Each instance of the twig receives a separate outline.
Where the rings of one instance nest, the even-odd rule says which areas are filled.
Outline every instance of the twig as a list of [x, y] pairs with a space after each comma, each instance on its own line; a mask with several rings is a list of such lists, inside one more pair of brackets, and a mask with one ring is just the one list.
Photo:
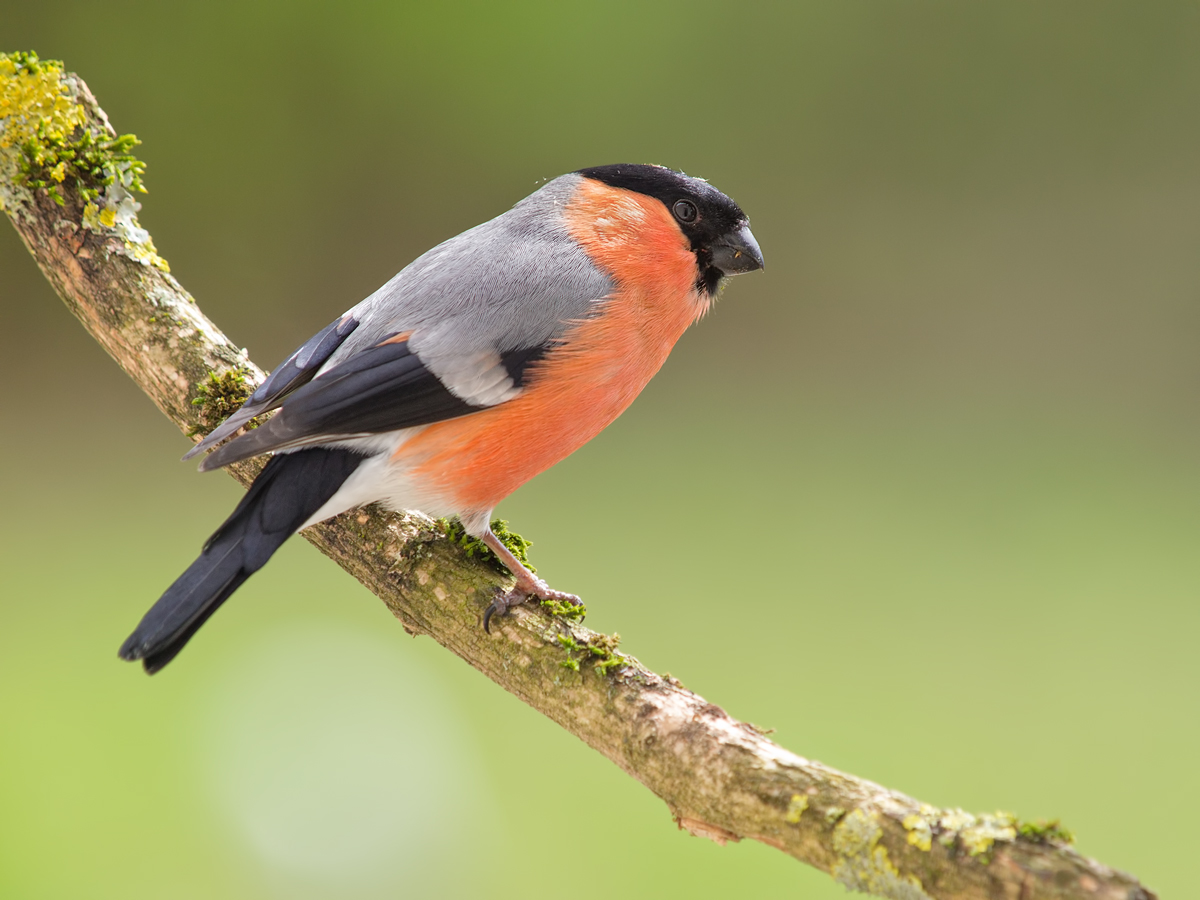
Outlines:
[[[1023, 825], [1005, 813], [980, 816], [930, 807], [894, 791], [794, 755], [668, 677], [657, 675], [617, 649], [616, 640], [548, 611], [521, 607], [486, 635], [480, 615], [505, 575], [446, 537], [444, 527], [417, 513], [398, 515], [370, 509], [343, 515], [304, 533], [307, 538], [381, 598], [409, 633], [425, 633], [611, 760], [666, 801], [680, 828], [720, 843], [751, 837], [830, 873], [847, 887], [889, 898], [1010, 898], [1014, 900], [1150, 900], [1155, 896], [1130, 876], [1082, 857], [1069, 847], [1070, 835], [1055, 825]], [[178, 428], [190, 435], [210, 429], [231, 403], [262, 380], [263, 373], [209, 321], [169, 272], [136, 219], [140, 164], [129, 154], [134, 140], [118, 138], [82, 80], [28, 54], [0, 55], [0, 201], [40, 268], [73, 313]], [[232, 467], [231, 475], [247, 485], [260, 467], [250, 462]]]

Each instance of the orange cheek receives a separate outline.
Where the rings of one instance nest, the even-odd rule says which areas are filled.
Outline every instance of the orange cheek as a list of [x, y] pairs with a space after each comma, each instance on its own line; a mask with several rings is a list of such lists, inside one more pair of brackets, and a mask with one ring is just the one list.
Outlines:
[[660, 296], [664, 291], [679, 298], [691, 289], [697, 278], [695, 258], [688, 241], [663, 203], [653, 198], [585, 179], [563, 214], [568, 231], [598, 267], [612, 274], [624, 292], [636, 288], [650, 295]]

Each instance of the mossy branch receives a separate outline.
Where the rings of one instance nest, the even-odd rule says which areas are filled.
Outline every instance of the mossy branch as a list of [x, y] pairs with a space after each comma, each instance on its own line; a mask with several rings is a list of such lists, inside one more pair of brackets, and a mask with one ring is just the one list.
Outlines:
[[[975, 815], [937, 808], [791, 753], [668, 677], [656, 674], [617, 650], [616, 638], [598, 634], [548, 610], [521, 606], [488, 634], [481, 628], [481, 614], [505, 576], [449, 527], [418, 514], [397, 515], [370, 509], [344, 515], [304, 532], [308, 539], [380, 597], [409, 633], [425, 633], [604, 755], [665, 800], [679, 827], [721, 843], [750, 837], [830, 873], [849, 888], [892, 898], [1011, 898], [1015, 900], [1149, 900], [1155, 896], [1132, 877], [1082, 857], [1069, 846], [1070, 834], [1056, 823], [1022, 824], [1009, 814]], [[81, 79], [30, 54], [0, 54], [0, 202], [37, 263], [71, 311], [184, 434], [204, 433], [264, 374], [208, 320], [174, 278], [139, 224], [130, 191], [141, 189], [142, 165], [130, 155], [134, 140], [118, 136]], [[231, 466], [231, 474], [245, 485], [256, 475], [258, 463]]]

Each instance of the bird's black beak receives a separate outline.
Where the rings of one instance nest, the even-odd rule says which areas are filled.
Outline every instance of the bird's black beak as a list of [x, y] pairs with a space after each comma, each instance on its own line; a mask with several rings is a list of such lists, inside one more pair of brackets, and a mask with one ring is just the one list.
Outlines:
[[729, 276], [740, 274], [765, 268], [763, 258], [759, 245], [750, 230], [748, 224], [742, 224], [741, 227], [728, 233], [714, 242], [711, 248], [712, 257], [711, 264], [723, 274]]

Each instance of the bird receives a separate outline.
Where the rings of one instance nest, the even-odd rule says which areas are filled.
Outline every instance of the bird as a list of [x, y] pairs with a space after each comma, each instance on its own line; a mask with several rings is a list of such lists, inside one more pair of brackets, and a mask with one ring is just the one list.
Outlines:
[[[516, 578], [513, 589], [498, 594], [485, 611], [482, 626], [530, 597], [578, 604], [577, 596], [552, 589], [526, 568], [490, 530], [492, 509], [519, 486], [582, 446], [622, 413], [659, 369], [684, 330], [707, 312], [729, 277], [764, 268], [762, 253], [741, 207], [706, 181], [657, 165], [619, 164], [586, 168], [554, 178], [498, 216], [433, 247], [298, 348], [257, 387], [240, 408], [189, 451], [184, 460], [205, 452], [201, 472], [269, 453], [269, 460], [231, 514], [206, 542], [199, 557], [171, 584], [120, 648], [118, 655], [153, 674], [168, 664], [221, 605], [296, 531], [373, 501], [393, 510], [419, 510], [433, 517], [458, 516], [466, 533], [484, 542]], [[237, 435], [251, 420], [275, 410], [264, 423]]]

